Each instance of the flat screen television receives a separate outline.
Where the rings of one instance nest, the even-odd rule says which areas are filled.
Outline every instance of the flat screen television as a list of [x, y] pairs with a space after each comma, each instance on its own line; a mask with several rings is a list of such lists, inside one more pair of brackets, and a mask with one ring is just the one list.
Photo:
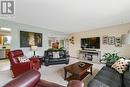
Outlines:
[[84, 49], [89, 48], [96, 49], [100, 49], [100, 37], [92, 37], [88, 38], [81, 38], [81, 48]]

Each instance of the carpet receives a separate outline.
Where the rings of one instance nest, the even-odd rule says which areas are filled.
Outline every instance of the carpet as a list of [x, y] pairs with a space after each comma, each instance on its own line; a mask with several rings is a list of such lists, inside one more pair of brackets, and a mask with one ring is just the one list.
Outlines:
[[[70, 60], [69, 64], [66, 65], [66, 64], [53, 65], [47, 66], [42, 65], [39, 71], [40, 71], [41, 75], [41, 79], [57, 83], [58, 84], [65, 86], [68, 84], [68, 81], [64, 80], [64, 70], [63, 66], [64, 67], [79, 61], [83, 61], [75, 58], [70, 58]], [[0, 71], [0, 87], [1, 87], [6, 83], [11, 80], [12, 80], [11, 73], [9, 69], [6, 68], [10, 66], [5, 66], [6, 70], [7, 69], [6, 71], [3, 66], [2, 71]], [[85, 84], [85, 87], [87, 87], [88, 82], [93, 78], [102, 67], [104, 65], [100, 64], [93, 63], [93, 75], [89, 75], [82, 80]], [[87, 60], [86, 62], [88, 62]]]
[[94, 69], [93, 71], [93, 75], [90, 75], [90, 74], [85, 77], [82, 81], [84, 82], [85, 86], [86, 87], [87, 87], [87, 85], [89, 82], [90, 81], [93, 79], [98, 72], [100, 70]]

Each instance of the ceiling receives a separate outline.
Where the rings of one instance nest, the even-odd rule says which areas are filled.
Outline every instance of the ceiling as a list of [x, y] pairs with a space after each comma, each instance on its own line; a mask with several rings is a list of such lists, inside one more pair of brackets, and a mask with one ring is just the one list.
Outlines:
[[45, 28], [62, 32], [70, 33], [74, 32], [85, 31], [92, 29], [103, 27], [120, 24], [130, 22], [130, 0], [15, 0], [15, 16], [13, 17], [4, 17], [2, 18], [6, 19], [22, 23], [32, 25], [39, 26]]

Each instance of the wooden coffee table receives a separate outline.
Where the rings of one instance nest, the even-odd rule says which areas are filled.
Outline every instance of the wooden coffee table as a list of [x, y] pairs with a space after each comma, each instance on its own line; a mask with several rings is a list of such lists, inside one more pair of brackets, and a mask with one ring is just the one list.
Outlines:
[[[81, 80], [87, 76], [89, 74], [93, 75], [92, 74], [92, 68], [93, 64], [87, 63], [86, 62], [84, 67], [80, 67], [79, 64], [82, 62], [77, 62], [68, 66], [64, 67], [65, 74], [65, 78], [64, 79], [68, 81], [73, 80]], [[68, 72], [72, 74], [68, 77], [67, 78], [67, 74]]]

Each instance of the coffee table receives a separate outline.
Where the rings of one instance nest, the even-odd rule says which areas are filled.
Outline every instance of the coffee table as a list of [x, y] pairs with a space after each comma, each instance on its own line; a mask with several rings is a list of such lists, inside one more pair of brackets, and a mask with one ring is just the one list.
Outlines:
[[[81, 80], [87, 76], [89, 74], [93, 75], [92, 74], [92, 68], [93, 64], [88, 63], [84, 63], [86, 64], [82, 67], [81, 67], [78, 65], [82, 63], [81, 62], [77, 62], [68, 66], [64, 67], [65, 74], [65, 78], [64, 79], [68, 81], [73, 80]], [[71, 75], [67, 77], [68, 73], [71, 73]]]

